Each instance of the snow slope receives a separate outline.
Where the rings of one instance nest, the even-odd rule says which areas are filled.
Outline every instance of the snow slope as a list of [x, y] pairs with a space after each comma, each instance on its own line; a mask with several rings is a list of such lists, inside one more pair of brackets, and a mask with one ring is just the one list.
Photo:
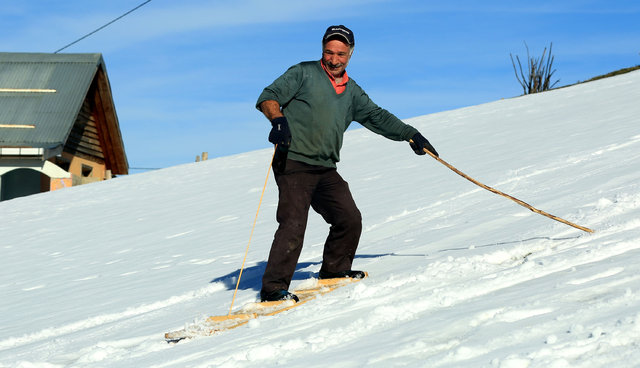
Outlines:
[[[597, 230], [591, 235], [534, 213], [506, 199], [476, 187], [429, 157], [413, 155], [407, 144], [389, 141], [361, 128], [347, 132], [339, 170], [349, 183], [364, 218], [364, 231], [354, 268], [368, 270], [370, 278], [352, 287], [346, 287], [283, 314], [261, 319], [223, 334], [169, 345], [162, 335], [208, 315], [227, 314], [271, 156], [271, 150], [251, 152], [0, 203], [0, 367], [326, 367], [640, 367], [640, 76], [638, 72], [548, 92], [415, 118], [408, 121], [428, 137], [444, 159], [475, 178], [553, 214]], [[270, 177], [235, 306], [255, 301], [275, 226], [276, 185]], [[327, 225], [313, 213], [293, 287], [318, 275]]]

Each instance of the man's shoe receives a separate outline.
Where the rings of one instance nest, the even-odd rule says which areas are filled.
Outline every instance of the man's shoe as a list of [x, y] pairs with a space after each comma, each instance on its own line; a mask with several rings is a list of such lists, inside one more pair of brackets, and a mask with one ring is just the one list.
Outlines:
[[345, 278], [362, 279], [366, 277], [366, 273], [363, 271], [354, 270], [338, 272], [334, 273], [321, 270], [319, 273], [319, 279]]
[[267, 292], [261, 291], [261, 302], [275, 301], [279, 301], [294, 300], [296, 303], [299, 302], [299, 298], [294, 294], [291, 293], [286, 290], [275, 290], [277, 291]]

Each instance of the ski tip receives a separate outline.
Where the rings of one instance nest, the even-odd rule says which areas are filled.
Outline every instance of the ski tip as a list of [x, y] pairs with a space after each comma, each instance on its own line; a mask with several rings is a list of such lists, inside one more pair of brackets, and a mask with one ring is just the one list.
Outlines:
[[183, 334], [178, 334], [175, 332], [167, 332], [169, 333], [165, 333], [164, 338], [165, 336], [165, 341], [169, 344], [175, 344], [183, 340], [185, 340], [189, 338], [189, 337]]

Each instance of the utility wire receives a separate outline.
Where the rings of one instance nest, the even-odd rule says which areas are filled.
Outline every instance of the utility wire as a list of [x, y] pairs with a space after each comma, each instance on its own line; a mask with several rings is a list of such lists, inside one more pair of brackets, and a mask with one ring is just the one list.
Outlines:
[[92, 35], [105, 28], [115, 22], [131, 13], [152, 1], [153, 0], [146, 0], [146, 1], [118, 17], [109, 22], [93, 31], [76, 40], [57, 50], [53, 53], [57, 53], [71, 46]]

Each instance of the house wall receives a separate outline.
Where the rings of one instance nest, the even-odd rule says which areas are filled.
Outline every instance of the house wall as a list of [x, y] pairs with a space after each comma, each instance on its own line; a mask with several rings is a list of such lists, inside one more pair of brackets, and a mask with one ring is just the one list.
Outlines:
[[105, 164], [78, 157], [63, 151], [60, 157], [55, 157], [46, 162], [35, 160], [14, 160], [0, 161], [0, 201], [11, 199], [37, 193], [56, 190], [68, 187], [100, 181], [107, 179], [107, 172]]
[[26, 195], [49, 191], [53, 183], [68, 181], [68, 186], [71, 186], [71, 176], [69, 173], [50, 161], [43, 161], [37, 157], [26, 157], [20, 158], [0, 156], [0, 201], [20, 197]]
[[50, 178], [38, 171], [28, 168], [20, 168], [5, 173], [0, 178], [0, 201], [7, 200], [47, 191], [50, 184]]
[[[73, 175], [80, 177], [87, 177], [96, 179], [96, 181], [102, 180], [106, 179], [105, 178], [106, 169], [105, 164], [92, 161], [77, 156], [73, 156], [63, 151], [62, 156], [70, 159], [70, 166], [68, 171]], [[90, 168], [90, 173], [87, 174], [88, 168]]]
[[51, 179], [50, 182], [49, 191], [53, 191], [73, 186], [73, 179], [71, 178], [54, 178], [56, 179]]
[[105, 180], [106, 178], [106, 168], [105, 164], [89, 160], [81, 157], [75, 156], [67, 152], [61, 154], [64, 165], [57, 161], [57, 164], [70, 173], [73, 177], [65, 179], [55, 179], [51, 181], [49, 190], [57, 190], [67, 187], [85, 184]]

